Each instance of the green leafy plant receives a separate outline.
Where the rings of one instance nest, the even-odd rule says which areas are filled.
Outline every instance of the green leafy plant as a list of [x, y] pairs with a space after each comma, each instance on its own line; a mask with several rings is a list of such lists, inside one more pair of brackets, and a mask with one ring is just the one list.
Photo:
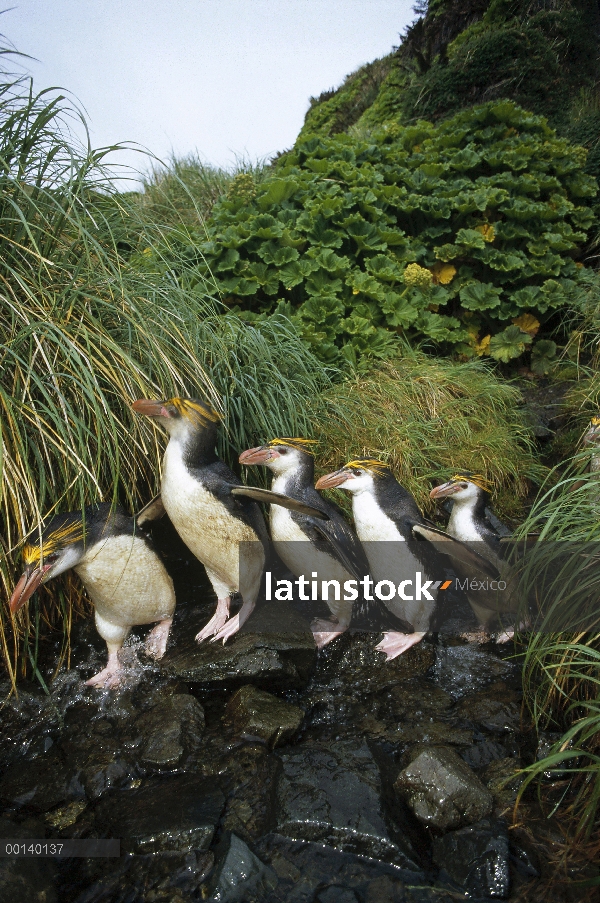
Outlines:
[[595, 218], [587, 203], [597, 192], [596, 182], [582, 171], [586, 153], [556, 136], [543, 119], [525, 112], [509, 101], [480, 106], [437, 125], [423, 122], [413, 127], [390, 126], [360, 141], [346, 135], [305, 141], [283, 156], [251, 195], [226, 197], [214, 206], [196, 275], [218, 287], [227, 303], [247, 319], [263, 318], [279, 308], [294, 318], [304, 337], [325, 362], [367, 365], [368, 358], [383, 358], [396, 352], [398, 335], [428, 340], [468, 357], [482, 352], [481, 342], [490, 335], [489, 351], [504, 362], [520, 355], [531, 342], [531, 336], [510, 322], [529, 311], [543, 323], [565, 304], [581, 273], [573, 258]]

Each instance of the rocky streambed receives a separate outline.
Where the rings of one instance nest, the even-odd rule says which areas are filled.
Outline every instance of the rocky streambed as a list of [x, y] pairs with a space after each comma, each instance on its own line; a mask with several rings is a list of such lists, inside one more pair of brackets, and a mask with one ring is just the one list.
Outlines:
[[519, 783], [518, 769], [536, 755], [532, 732], [521, 711], [520, 676], [513, 648], [475, 645], [459, 638], [457, 626], [470, 612], [458, 599], [442, 630], [391, 663], [372, 650], [377, 638], [365, 633], [348, 633], [317, 654], [305, 617], [284, 603], [262, 606], [248, 628], [225, 645], [197, 644], [192, 639], [211, 609], [201, 584], [177, 610], [171, 645], [160, 667], [144, 660], [135, 636], [127, 651], [130, 662], [128, 684], [117, 693], [87, 689], [82, 681], [99, 668], [104, 652], [90, 621], [76, 626], [71, 669], [56, 677], [49, 696], [34, 684], [26, 684], [3, 707], [0, 837], [9, 838], [121, 838], [120, 858], [0, 859], [0, 900], [71, 903], [183, 903], [200, 900], [247, 903], [445, 903], [458, 900], [523, 899], [544, 878], [550, 845], [561, 842], [560, 830], [550, 821], [540, 821], [534, 800], [522, 807], [520, 825], [513, 827], [512, 809]]

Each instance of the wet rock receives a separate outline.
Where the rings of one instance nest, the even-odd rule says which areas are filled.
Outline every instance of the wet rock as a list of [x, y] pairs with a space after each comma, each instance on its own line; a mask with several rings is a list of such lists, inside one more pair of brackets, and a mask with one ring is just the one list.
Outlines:
[[508, 689], [503, 683], [498, 686], [492, 686], [485, 691], [472, 694], [461, 699], [457, 706], [457, 713], [469, 721], [492, 733], [513, 733], [518, 731], [520, 723], [520, 708]]
[[515, 672], [515, 665], [480, 649], [476, 645], [462, 644], [437, 647], [435, 666], [433, 670], [434, 681], [455, 699], [459, 699], [473, 692], [473, 687], [481, 688], [499, 679], [505, 678]]
[[72, 826], [87, 807], [87, 802], [80, 800], [76, 800], [64, 806], [47, 813], [45, 817], [46, 824], [60, 831]]
[[509, 850], [508, 833], [505, 825], [502, 821], [485, 819], [474, 824], [449, 833], [442, 837], [433, 839], [433, 853], [436, 864], [445, 871], [456, 884], [470, 895], [478, 897], [506, 899], [510, 891]]
[[[218, 686], [239, 686], [249, 682], [266, 689], [299, 689], [305, 686], [312, 672], [316, 657], [316, 649], [312, 634], [303, 621], [281, 602], [274, 605], [267, 603], [254, 613], [250, 623], [224, 645], [220, 643], [196, 643], [192, 633], [185, 637], [163, 659], [161, 664], [168, 672], [190, 682]], [[279, 632], [274, 632], [274, 627], [278, 627]]]
[[256, 744], [234, 749], [228, 755], [219, 757], [220, 785], [228, 797], [221, 824], [223, 828], [234, 833], [247, 842], [253, 842], [273, 828], [275, 823], [275, 787], [277, 776], [281, 768], [279, 759], [267, 752], [266, 746]]
[[304, 711], [300, 708], [285, 702], [270, 694], [249, 685], [239, 689], [229, 701], [225, 711], [224, 722], [232, 727], [236, 735], [244, 739], [263, 741], [272, 748], [285, 743], [297, 732], [304, 718]]
[[120, 837], [122, 852], [149, 853], [164, 851], [186, 852], [192, 849], [202, 851], [207, 849], [210, 845], [225, 802], [224, 796], [213, 780], [194, 774], [185, 774], [147, 780], [139, 789], [119, 791], [104, 798], [100, 803], [96, 812], [96, 823], [100, 829], [108, 832], [106, 836]]
[[93, 750], [86, 759], [80, 773], [80, 780], [84, 787], [87, 799], [97, 800], [109, 790], [115, 788], [122, 787], [138, 774], [138, 770], [134, 764], [119, 755], [116, 744], [104, 745], [100, 748]]
[[277, 877], [249, 848], [243, 841], [234, 834], [227, 834], [216, 849], [216, 864], [208, 889], [210, 903], [249, 903], [253, 900], [262, 900], [277, 884]]
[[149, 855], [123, 856], [108, 867], [100, 865], [98, 860], [87, 860], [81, 869], [75, 885], [84, 888], [77, 898], [73, 898], [73, 884], [69, 886], [69, 899], [75, 899], [75, 903], [137, 903], [143, 901], [154, 903], [188, 903], [202, 898], [205, 881], [212, 869], [214, 861], [213, 854], [191, 851], [187, 853], [166, 852]]
[[519, 788], [525, 778], [519, 774], [523, 763], [518, 759], [506, 757], [490, 764], [483, 772], [481, 778], [494, 797], [494, 805], [502, 809], [512, 806], [516, 800]]
[[390, 837], [383, 817], [380, 773], [370, 750], [364, 741], [341, 741], [337, 743], [306, 744], [280, 755], [282, 770], [277, 785], [277, 831], [290, 837], [321, 842], [343, 850], [371, 856], [415, 870], [415, 855], [407, 841], [402, 850]]
[[390, 661], [374, 648], [382, 635], [374, 633], [347, 633], [323, 649], [320, 655], [316, 676], [320, 683], [339, 682], [340, 674], [344, 674], [344, 683], [350, 691], [353, 686], [360, 686], [362, 692], [379, 691], [401, 684], [408, 679], [424, 675], [435, 662], [435, 648], [431, 643], [424, 641], [412, 647], [404, 654]]
[[424, 875], [373, 859], [349, 853], [332, 847], [309, 841], [292, 840], [277, 834], [271, 834], [262, 839], [254, 848], [262, 861], [268, 863], [280, 880], [273, 894], [259, 900], [258, 903], [315, 903], [319, 901], [353, 901], [351, 894], [361, 903], [450, 903], [456, 903], [456, 895], [450, 896], [445, 890], [428, 886]]
[[[58, 897], [55, 886], [56, 868], [54, 860], [48, 858], [40, 859], [30, 858], [26, 859], [12, 858], [0, 858], [0, 900], [28, 903], [56, 903]], [[0, 838], [24, 841], [45, 838], [45, 830], [27, 828], [4, 817], [0, 817]]]
[[359, 903], [357, 896], [351, 889], [342, 887], [338, 885], [331, 885], [323, 891], [317, 894], [316, 900], [319, 903]]
[[143, 736], [140, 758], [144, 765], [162, 770], [175, 769], [192, 755], [199, 747], [204, 729], [204, 710], [198, 701], [191, 695], [177, 694], [162, 700], [137, 719], [137, 726]]
[[38, 811], [46, 811], [66, 801], [85, 797], [85, 791], [80, 779], [80, 769], [67, 765], [56, 746], [53, 746], [45, 756], [40, 756], [31, 761], [22, 760], [17, 761], [8, 768], [0, 782], [0, 798], [6, 802], [20, 806], [27, 805]]
[[492, 795], [456, 752], [446, 746], [419, 751], [407, 767], [401, 771], [393, 787], [403, 797], [417, 818], [425, 825], [444, 831], [477, 821], [491, 813], [493, 805]]
[[506, 749], [501, 743], [494, 740], [480, 740], [465, 749], [461, 750], [460, 754], [463, 759], [471, 768], [476, 769], [484, 768], [492, 762], [506, 757]]

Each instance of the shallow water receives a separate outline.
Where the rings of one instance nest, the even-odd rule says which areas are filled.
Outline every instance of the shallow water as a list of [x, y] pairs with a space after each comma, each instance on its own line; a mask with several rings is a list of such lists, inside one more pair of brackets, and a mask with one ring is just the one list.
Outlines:
[[[120, 837], [122, 855], [117, 859], [87, 858], [24, 860], [0, 859], [0, 899], [72, 903], [189, 903], [201, 899], [263, 903], [332, 903], [514, 899], [543, 872], [543, 864], [525, 834], [509, 830], [517, 784], [513, 773], [536, 754], [531, 727], [521, 716], [520, 674], [513, 647], [476, 646], [456, 637], [455, 624], [473, 627], [467, 602], [457, 597], [448, 606], [445, 628], [391, 663], [373, 649], [379, 636], [349, 632], [317, 654], [303, 610], [264, 607], [226, 647], [193, 643], [197, 628], [208, 619], [213, 604], [198, 566], [178, 567], [178, 607], [167, 654], [159, 665], [144, 659], [141, 642], [146, 630], [136, 630], [126, 649], [127, 678], [118, 692], [91, 690], [83, 682], [103, 665], [105, 653], [90, 621], [75, 625], [71, 670], [59, 673], [48, 696], [35, 684], [23, 684], [3, 708], [0, 834], [4, 837], [71, 839]], [[45, 650], [45, 674], [52, 673], [53, 649]]]

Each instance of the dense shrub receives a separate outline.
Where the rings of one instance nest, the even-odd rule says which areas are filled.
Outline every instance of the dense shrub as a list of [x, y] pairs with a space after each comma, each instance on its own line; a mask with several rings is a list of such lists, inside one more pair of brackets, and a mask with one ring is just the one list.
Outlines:
[[[389, 126], [365, 141], [344, 135], [306, 140], [282, 158], [271, 176], [256, 186], [255, 196], [231, 194], [215, 205], [208, 227], [209, 240], [200, 247], [206, 261], [197, 266], [197, 280], [214, 279], [227, 302], [247, 316], [267, 315], [278, 307], [292, 313], [321, 359], [359, 361], [362, 355], [384, 357], [395, 349], [398, 334], [428, 339], [468, 356], [485, 353], [506, 362], [529, 348], [541, 322], [564, 305], [578, 278], [577, 250], [594, 219], [587, 200], [596, 194], [596, 182], [582, 171], [586, 152], [557, 137], [544, 121], [509, 102], [482, 105], [436, 125], [424, 122], [412, 127]], [[533, 363], [551, 358], [553, 347], [533, 347]]]

